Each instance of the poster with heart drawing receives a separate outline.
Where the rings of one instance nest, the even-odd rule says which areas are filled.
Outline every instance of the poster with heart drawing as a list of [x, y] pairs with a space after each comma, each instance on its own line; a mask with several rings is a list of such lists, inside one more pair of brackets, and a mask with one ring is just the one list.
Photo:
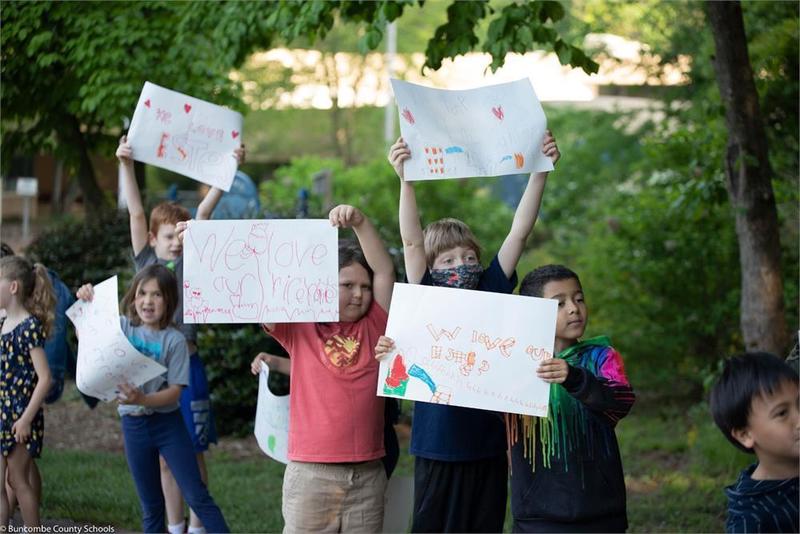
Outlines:
[[401, 133], [411, 152], [411, 157], [404, 163], [404, 177], [408, 181], [496, 176], [547, 171], [554, 170], [551, 160], [542, 153], [541, 149], [547, 125], [546, 116], [528, 78], [512, 82], [466, 90], [445, 90], [426, 87], [395, 79], [390, 80], [399, 111]]
[[128, 138], [135, 160], [179, 173], [206, 184], [229, 192], [237, 167], [233, 151], [241, 145], [243, 119], [241, 114], [223, 107], [146, 82], [145, 82], [128, 131]]

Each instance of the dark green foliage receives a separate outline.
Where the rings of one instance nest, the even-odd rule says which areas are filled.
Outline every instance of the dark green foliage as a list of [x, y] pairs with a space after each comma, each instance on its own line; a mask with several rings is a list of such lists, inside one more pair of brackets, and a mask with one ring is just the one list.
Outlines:
[[84, 283], [98, 283], [114, 275], [120, 276], [120, 292], [124, 291], [132, 274], [133, 264], [131, 256], [130, 234], [127, 213], [109, 209], [101, 212], [99, 216], [85, 219], [65, 218], [42, 233], [27, 249], [26, 254], [57, 272], [66, 285], [74, 291]]
[[[217, 325], [202, 327], [198, 331], [198, 344], [201, 357], [205, 363], [212, 399], [212, 407], [218, 433], [222, 435], [233, 434], [241, 436], [252, 433], [256, 410], [258, 387], [258, 377], [251, 374], [250, 365], [254, 357], [260, 352], [282, 355], [287, 354], [276, 341], [263, 332], [260, 325], [244, 324], [240, 325]], [[279, 395], [288, 394], [288, 377], [275, 373], [270, 374], [270, 390]]]

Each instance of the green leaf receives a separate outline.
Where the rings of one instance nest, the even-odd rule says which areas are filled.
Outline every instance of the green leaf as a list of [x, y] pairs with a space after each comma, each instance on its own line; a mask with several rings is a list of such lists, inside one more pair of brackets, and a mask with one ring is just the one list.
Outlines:
[[554, 50], [558, 56], [559, 62], [563, 65], [569, 65], [572, 57], [572, 51], [570, 46], [565, 43], [559, 38], [554, 44]]

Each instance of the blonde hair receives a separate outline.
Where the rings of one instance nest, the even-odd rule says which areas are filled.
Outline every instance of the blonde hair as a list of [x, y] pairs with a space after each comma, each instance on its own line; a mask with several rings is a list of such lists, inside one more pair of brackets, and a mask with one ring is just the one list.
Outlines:
[[10, 281], [16, 281], [19, 285], [19, 297], [25, 310], [41, 322], [45, 338], [51, 333], [54, 322], [54, 311], [56, 303], [55, 294], [46, 269], [41, 263], [34, 264], [20, 256], [5, 256], [0, 261], [0, 276]]
[[469, 248], [475, 251], [478, 260], [480, 263], [481, 248], [476, 238], [468, 226], [463, 222], [454, 218], [444, 218], [427, 225], [423, 232], [424, 238], [424, 247], [426, 255], [426, 261], [429, 268], [432, 266], [436, 258], [444, 252], [459, 246]]
[[189, 220], [191, 216], [188, 210], [182, 206], [174, 202], [162, 202], [153, 208], [150, 215], [149, 230], [153, 235], [157, 235], [159, 228], [162, 224], [170, 224], [174, 225], [181, 221]]

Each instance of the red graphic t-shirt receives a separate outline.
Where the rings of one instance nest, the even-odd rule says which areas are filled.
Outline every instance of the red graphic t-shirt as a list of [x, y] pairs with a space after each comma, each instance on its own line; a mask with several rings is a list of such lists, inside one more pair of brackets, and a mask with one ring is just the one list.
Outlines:
[[367, 312], [359, 321], [348, 323], [285, 323], [276, 325], [271, 333], [284, 347], [291, 356], [291, 387], [288, 456], [290, 460], [323, 463], [358, 462], [379, 459], [385, 455], [383, 442], [384, 416], [384, 398], [376, 396], [379, 364], [374, 357], [374, 348], [380, 335], [385, 333], [388, 315], [374, 300]]

